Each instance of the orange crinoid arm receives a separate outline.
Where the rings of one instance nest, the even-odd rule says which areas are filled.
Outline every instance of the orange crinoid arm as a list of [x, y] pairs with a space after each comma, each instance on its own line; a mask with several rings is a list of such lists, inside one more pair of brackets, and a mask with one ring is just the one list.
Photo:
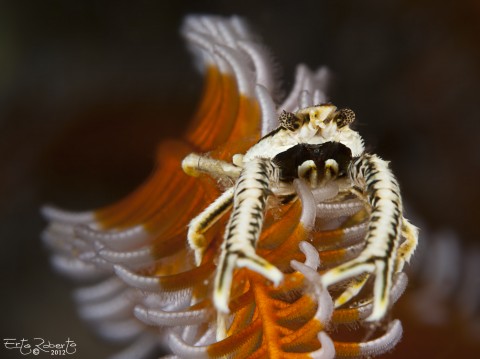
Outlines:
[[[100, 334], [108, 339], [130, 343], [122, 357], [142, 357], [162, 346], [181, 358], [331, 358], [335, 356], [375, 356], [390, 350], [399, 341], [402, 330], [398, 320], [382, 323], [372, 329], [350, 331], [371, 313], [371, 295], [361, 294], [346, 307], [334, 308], [332, 297], [337, 297], [348, 283], [342, 283], [329, 292], [319, 284], [322, 272], [357, 255], [364, 244], [368, 210], [364, 202], [341, 192], [336, 184], [315, 191], [299, 180], [295, 180], [296, 197], [286, 204], [272, 197], [267, 207], [263, 230], [257, 245], [257, 253], [284, 273], [284, 281], [276, 287], [263, 277], [244, 268], [234, 272], [229, 314], [219, 314], [212, 302], [213, 281], [227, 218], [222, 218], [204, 233], [207, 245], [201, 264], [197, 266], [187, 240], [187, 231], [189, 222], [218, 197], [221, 191], [216, 181], [204, 175], [191, 177], [182, 172], [181, 161], [191, 152], [208, 153], [211, 157], [230, 162], [232, 154], [243, 153], [262, 136], [276, 126], [276, 107], [272, 99], [274, 88], [269, 57], [241, 19], [203, 16], [191, 16], [185, 22], [183, 33], [203, 64], [206, 78], [203, 96], [189, 128], [181, 139], [166, 141], [159, 146], [155, 171], [136, 191], [114, 204], [97, 210], [77, 213], [46, 207], [43, 212], [50, 224], [42, 237], [54, 253], [52, 261], [59, 271], [76, 279], [87, 279], [97, 283], [80, 289], [75, 294], [82, 315]], [[324, 101], [325, 71], [312, 72], [300, 65], [292, 92], [279, 108], [290, 111]], [[400, 272], [396, 277], [392, 295], [394, 302], [405, 288], [406, 277]], [[220, 179], [222, 188], [233, 185], [232, 179]]]

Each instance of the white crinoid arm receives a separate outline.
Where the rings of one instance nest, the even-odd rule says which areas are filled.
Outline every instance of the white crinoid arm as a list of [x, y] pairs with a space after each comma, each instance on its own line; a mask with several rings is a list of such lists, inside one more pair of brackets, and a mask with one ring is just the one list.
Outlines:
[[280, 111], [294, 112], [300, 109], [328, 102], [326, 91], [329, 81], [330, 74], [326, 67], [322, 67], [313, 73], [304, 63], [297, 66], [294, 85], [291, 91], [279, 108]]
[[276, 105], [273, 99], [277, 90], [277, 83], [275, 79], [275, 66], [269, 53], [265, 46], [259, 42], [251, 32], [246, 21], [240, 17], [234, 16], [228, 19], [215, 16], [188, 16], [182, 29], [182, 33], [188, 41], [189, 45], [197, 55], [198, 64], [200, 68], [207, 68], [211, 66], [219, 69], [221, 73], [233, 75], [240, 94], [248, 98], [255, 99], [259, 105], [262, 116], [262, 136], [274, 129], [277, 125]]

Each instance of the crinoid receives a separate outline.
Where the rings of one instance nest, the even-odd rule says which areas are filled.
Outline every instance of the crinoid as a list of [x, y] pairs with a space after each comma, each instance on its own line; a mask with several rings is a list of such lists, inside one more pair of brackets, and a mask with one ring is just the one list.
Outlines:
[[303, 65], [298, 67], [295, 84], [289, 96], [278, 106], [272, 99], [274, 84], [269, 57], [241, 19], [191, 15], [184, 23], [183, 33], [205, 68], [206, 82], [204, 96], [190, 127], [181, 140], [162, 143], [157, 155], [157, 168], [150, 178], [133, 194], [113, 205], [90, 212], [76, 213], [45, 207], [42, 212], [50, 223], [44, 234], [45, 241], [54, 250], [53, 263], [59, 271], [76, 278], [98, 278], [100, 283], [76, 291], [82, 316], [93, 323], [102, 336], [133, 342], [120, 357], [138, 357], [160, 346], [168, 347], [178, 358], [324, 358], [379, 355], [393, 348], [402, 335], [401, 323], [385, 315], [406, 287], [406, 275], [401, 271], [416, 247], [417, 231], [404, 217], [398, 184], [387, 163], [377, 156], [365, 152], [362, 137], [350, 127], [355, 118], [353, 111], [327, 103], [324, 91], [328, 75], [325, 68], [313, 73]]

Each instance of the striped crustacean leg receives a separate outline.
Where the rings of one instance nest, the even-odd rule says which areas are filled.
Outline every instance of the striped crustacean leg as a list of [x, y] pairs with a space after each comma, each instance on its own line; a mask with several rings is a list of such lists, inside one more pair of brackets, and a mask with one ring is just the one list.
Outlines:
[[348, 302], [358, 294], [363, 288], [367, 282], [370, 277], [370, 274], [366, 273], [365, 274], [354, 279], [342, 293], [335, 299], [334, 303], [334, 307], [337, 308], [343, 305]]
[[207, 156], [202, 155], [195, 153], [191, 153], [183, 159], [182, 164], [182, 168], [185, 173], [189, 175], [194, 177], [198, 177], [202, 173], [204, 173], [214, 177], [225, 176], [235, 179], [239, 176], [242, 168], [235, 165], [224, 161], [211, 158]]
[[403, 270], [404, 265], [409, 262], [418, 244], [418, 228], [410, 223], [407, 219], [403, 218], [402, 229], [402, 235], [406, 240], [399, 246], [398, 250], [397, 259], [396, 270], [399, 271]]
[[216, 308], [223, 313], [229, 313], [228, 306], [233, 275], [235, 268], [245, 267], [261, 274], [270, 280], [276, 285], [284, 278], [281, 271], [261, 257], [257, 255], [255, 249], [262, 227], [267, 198], [271, 192], [270, 189], [271, 183], [278, 181], [278, 169], [269, 159], [255, 158], [246, 163], [235, 186], [233, 210], [226, 228], [225, 234], [215, 278], [214, 301]]
[[363, 273], [375, 273], [375, 278], [373, 294], [373, 310], [367, 321], [379, 321], [385, 314], [388, 308], [393, 273], [396, 271], [397, 251], [399, 244], [403, 222], [402, 205], [398, 184], [386, 161], [373, 154], [363, 154], [351, 162], [348, 172], [351, 180], [355, 186], [362, 188], [371, 207], [371, 214], [366, 237], [366, 243], [365, 247], [358, 257], [337, 267], [330, 269], [322, 275], [322, 284], [327, 287], [344, 280], [358, 276]]
[[[221, 195], [203, 211], [193, 219], [190, 222], [187, 236], [189, 245], [194, 251], [196, 265], [200, 265], [207, 245], [204, 233], [222, 217], [232, 207], [233, 199], [234, 187], [228, 189]], [[226, 176], [235, 179], [240, 176], [241, 168], [230, 163], [194, 153], [191, 153], [182, 160], [182, 170], [188, 175], [196, 177], [203, 173], [216, 177]]]
[[195, 256], [195, 261], [197, 266], [201, 264], [204, 252], [207, 246], [206, 240], [204, 234], [207, 230], [217, 222], [224, 214], [230, 210], [233, 202], [234, 188], [232, 187], [228, 189], [213, 202], [203, 211], [193, 219], [190, 221], [187, 236], [190, 247], [194, 250]]

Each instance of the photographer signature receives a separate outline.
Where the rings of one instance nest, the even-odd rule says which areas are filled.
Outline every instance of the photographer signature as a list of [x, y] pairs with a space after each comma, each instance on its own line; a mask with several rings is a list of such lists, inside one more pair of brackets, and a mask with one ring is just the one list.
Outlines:
[[69, 338], [63, 343], [56, 344], [46, 340], [42, 338], [33, 338], [32, 343], [27, 339], [23, 338], [21, 339], [10, 338], [6, 339], [3, 339], [5, 348], [8, 349], [14, 349], [18, 350], [23, 355], [38, 355], [43, 352], [52, 355], [70, 355], [76, 353], [77, 348], [75, 347], [77, 346], [75, 342]]

